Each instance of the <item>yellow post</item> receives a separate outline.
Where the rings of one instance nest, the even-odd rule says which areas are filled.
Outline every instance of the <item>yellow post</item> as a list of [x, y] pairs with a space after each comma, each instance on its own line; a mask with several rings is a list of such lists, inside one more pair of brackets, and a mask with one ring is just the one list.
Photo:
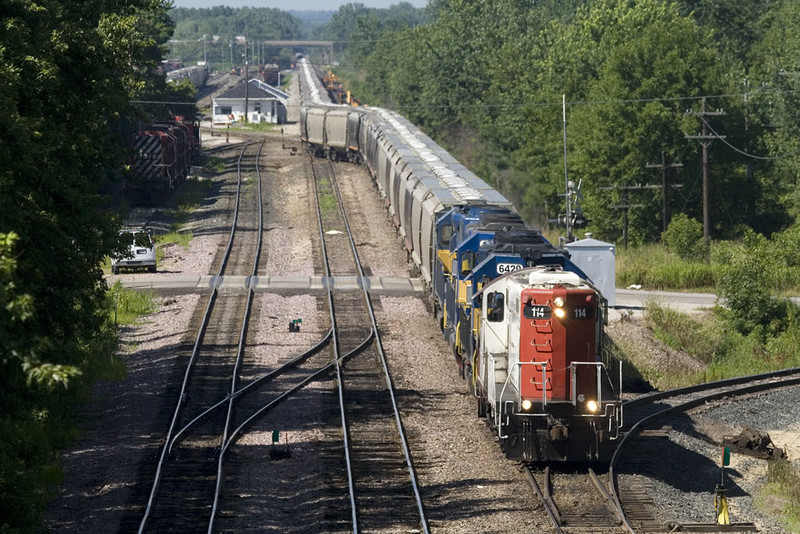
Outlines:
[[727, 502], [726, 489], [723, 485], [717, 485], [715, 497], [715, 508], [718, 525], [730, 525], [730, 520]]

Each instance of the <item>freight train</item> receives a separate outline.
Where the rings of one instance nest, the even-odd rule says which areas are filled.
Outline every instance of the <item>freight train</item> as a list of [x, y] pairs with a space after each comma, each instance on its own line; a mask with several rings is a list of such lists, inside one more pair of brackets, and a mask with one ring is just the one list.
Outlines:
[[209, 67], [205, 62], [201, 62], [196, 65], [188, 67], [179, 68], [166, 73], [166, 79], [168, 83], [176, 83], [186, 79], [190, 80], [195, 87], [199, 88], [205, 86], [209, 77]]
[[[438, 323], [477, 402], [478, 415], [487, 418], [508, 457], [533, 462], [604, 462], [610, 459], [623, 419], [620, 399], [621, 369], [616, 376], [602, 357], [603, 329], [608, 308], [602, 295], [563, 250], [552, 245], [538, 231], [526, 225], [511, 203], [399, 114], [380, 108], [353, 108], [321, 103], [317, 100], [302, 104], [300, 116], [301, 140], [314, 155], [364, 164], [369, 170], [411, 260], [429, 292]], [[314, 77], [307, 72], [301, 78], [315, 95], [321, 93]]]
[[192, 161], [198, 157], [200, 152], [199, 121], [189, 120], [182, 116], [177, 116], [167, 121], [155, 123], [146, 129], [136, 132], [130, 140], [128, 171], [125, 176], [124, 185], [127, 194], [142, 200], [151, 199], [167, 194], [175, 189], [189, 174]]

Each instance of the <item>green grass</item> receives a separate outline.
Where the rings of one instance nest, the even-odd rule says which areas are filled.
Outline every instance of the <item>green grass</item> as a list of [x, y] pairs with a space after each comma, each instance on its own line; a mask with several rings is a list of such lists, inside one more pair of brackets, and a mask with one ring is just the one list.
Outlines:
[[[762, 331], [756, 330], [745, 336], [730, 326], [721, 308], [702, 314], [687, 315], [651, 302], [646, 306], [645, 321], [657, 340], [676, 350], [684, 351], [706, 365], [704, 371], [693, 373], [678, 369], [673, 372], [648, 370], [646, 362], [640, 365], [638, 372], [652, 384], [661, 389], [685, 386], [727, 378], [767, 372], [792, 367], [800, 366], [800, 322], [796, 322], [778, 335], [764, 336]], [[633, 356], [626, 356], [634, 348], [621, 346], [624, 360], [639, 361]]]
[[197, 164], [202, 170], [203, 173], [211, 173], [218, 174], [224, 172], [225, 163], [225, 159], [206, 155], [202, 155], [199, 160]]
[[719, 267], [710, 264], [694, 261], [686, 261], [668, 251], [664, 246], [652, 244], [626, 250], [618, 248], [616, 259], [616, 287], [626, 287], [633, 284], [641, 285], [644, 289], [659, 290], [689, 290], [701, 292], [714, 291], [715, 282]]
[[715, 292], [717, 283], [726, 270], [750, 254], [760, 255], [767, 266], [770, 280], [770, 289], [788, 295], [800, 295], [800, 268], [791, 262], [785, 251], [779, 250], [780, 246], [774, 243], [765, 250], [753, 251], [748, 249], [741, 242], [714, 242], [711, 247], [710, 260], [706, 262], [695, 260], [685, 260], [667, 250], [662, 244], [651, 244], [629, 249], [616, 248], [616, 287], [626, 287], [633, 284], [641, 285], [644, 289], [705, 292]]
[[800, 533], [800, 470], [791, 463], [785, 460], [773, 460], [768, 463], [767, 484], [756, 500], [757, 505], [765, 514], [781, 518], [786, 532], [791, 533]]
[[157, 308], [156, 299], [152, 293], [134, 291], [123, 288], [119, 282], [118, 282], [108, 290], [108, 296], [110, 304], [110, 313], [113, 321], [117, 324], [135, 324], [141, 316], [154, 312]]
[[[169, 204], [175, 211], [178, 226], [172, 229], [177, 230], [181, 224], [185, 223], [196, 209], [205, 201], [213, 185], [212, 181], [201, 177], [196, 177], [185, 181], [173, 194], [170, 199]], [[224, 161], [220, 163], [224, 168]]]
[[228, 128], [218, 128], [214, 131], [228, 131], [232, 133], [237, 132], [250, 132], [248, 133], [257, 132], [266, 133], [274, 131], [281, 126], [269, 122], [253, 123], [255, 124], [237, 122], [236, 124], [232, 125]]

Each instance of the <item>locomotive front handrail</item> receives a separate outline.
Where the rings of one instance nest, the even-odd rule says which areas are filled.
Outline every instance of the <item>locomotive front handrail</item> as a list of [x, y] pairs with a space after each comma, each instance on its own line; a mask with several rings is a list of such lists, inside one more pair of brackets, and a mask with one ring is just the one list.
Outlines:
[[[503, 397], [513, 374], [512, 370], [527, 365], [538, 366], [542, 368], [542, 406], [547, 406], [547, 390], [546, 386], [547, 382], [547, 369], [548, 362], [515, 362], [508, 371], [507, 376], [500, 394], [499, 398], [494, 401], [501, 406], [503, 403]], [[508, 435], [503, 435], [502, 424], [502, 413], [505, 410], [494, 410], [495, 421], [498, 431], [498, 438], [503, 439], [509, 437]], [[521, 396], [521, 392], [517, 389], [516, 396], [513, 400], [514, 406], [519, 405], [522, 401]], [[492, 370], [494, 370], [494, 359], [490, 354], [490, 359]], [[521, 373], [521, 368], [517, 371]]]
[[577, 370], [579, 366], [595, 367], [596, 375], [596, 384], [597, 400], [598, 406], [602, 406], [602, 379], [602, 372], [605, 368], [605, 365], [601, 362], [578, 362], [574, 361], [570, 363], [571, 389], [570, 395], [573, 406], [577, 406]]

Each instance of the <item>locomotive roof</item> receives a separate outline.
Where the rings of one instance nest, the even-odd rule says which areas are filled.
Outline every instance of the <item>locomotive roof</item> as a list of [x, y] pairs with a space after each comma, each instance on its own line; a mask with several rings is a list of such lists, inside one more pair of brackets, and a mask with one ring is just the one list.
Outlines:
[[561, 269], [557, 267], [546, 266], [542, 266], [515, 271], [503, 277], [511, 285], [546, 287], [552, 287], [558, 285], [577, 287], [592, 287], [585, 280], [575, 273]]

